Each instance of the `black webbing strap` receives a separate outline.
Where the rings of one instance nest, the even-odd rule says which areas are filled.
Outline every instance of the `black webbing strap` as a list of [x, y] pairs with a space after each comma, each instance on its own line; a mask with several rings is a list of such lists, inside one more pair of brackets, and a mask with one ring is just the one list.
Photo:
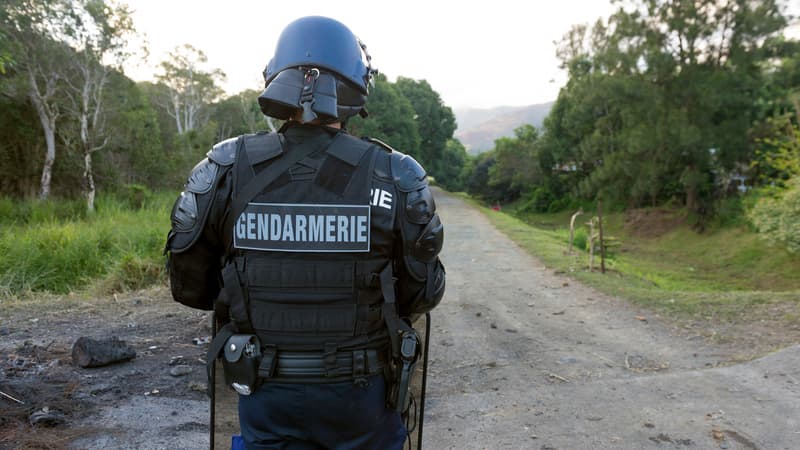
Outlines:
[[392, 265], [390, 261], [380, 273], [381, 288], [384, 300], [382, 307], [384, 317], [389, 333], [393, 358], [400, 358], [400, 335], [402, 331], [412, 332], [413, 330], [405, 321], [401, 320], [397, 312]]
[[[236, 221], [244, 210], [248, 203], [265, 188], [274, 181], [282, 174], [306, 157], [319, 150], [319, 146], [310, 145], [297, 148], [295, 152], [286, 153], [267, 167], [245, 185], [241, 191], [236, 194], [231, 206], [232, 219]], [[337, 138], [335, 136], [331, 142]]]
[[250, 333], [253, 331], [249, 316], [248, 308], [249, 302], [243, 287], [239, 274], [243, 263], [239, 261], [240, 257], [233, 259], [224, 266], [221, 273], [223, 284], [223, 291], [225, 295], [225, 302], [229, 309], [229, 314], [232, 322], [235, 326], [237, 332], [244, 333]]
[[212, 375], [214, 368], [214, 363], [219, 355], [228, 339], [235, 333], [232, 323], [229, 322], [220, 329], [213, 338], [208, 350], [206, 362], [208, 379], [210, 384], [212, 379]]

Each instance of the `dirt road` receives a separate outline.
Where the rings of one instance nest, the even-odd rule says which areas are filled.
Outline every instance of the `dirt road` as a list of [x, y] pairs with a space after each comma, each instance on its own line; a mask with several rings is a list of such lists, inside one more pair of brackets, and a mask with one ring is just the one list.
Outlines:
[[[460, 200], [437, 191], [437, 203], [447, 230], [443, 258], [449, 275], [445, 301], [434, 311], [424, 444], [427, 449], [622, 449], [663, 448], [797, 449], [800, 438], [800, 345], [752, 361], [736, 364], [748, 350], [710, 345], [700, 337], [680, 333], [647, 312], [582, 286], [545, 267], [492, 227], [486, 217]], [[26, 402], [22, 406], [0, 397], [0, 448], [155, 449], [207, 449], [207, 403], [203, 390], [205, 344], [192, 341], [208, 335], [208, 317], [170, 301], [165, 287], [108, 298], [90, 299], [59, 298], [2, 306], [0, 316], [0, 390]], [[98, 337], [117, 336], [130, 342], [139, 353], [133, 361], [97, 369], [81, 369], [70, 366], [69, 347], [82, 334]], [[46, 407], [63, 410], [65, 422], [53, 428], [27, 426], [28, 413]], [[187, 367], [176, 376], [175, 366]]]
[[800, 346], [794, 346], [751, 362], [734, 364], [743, 351], [710, 346], [692, 337], [681, 336], [662, 323], [620, 301], [597, 293], [549, 270], [492, 227], [487, 218], [458, 199], [440, 194], [436, 200], [446, 227], [446, 243], [443, 258], [448, 271], [447, 297], [433, 315], [430, 374], [424, 443], [431, 449], [548, 449], [735, 448], [752, 449], [800, 449]]

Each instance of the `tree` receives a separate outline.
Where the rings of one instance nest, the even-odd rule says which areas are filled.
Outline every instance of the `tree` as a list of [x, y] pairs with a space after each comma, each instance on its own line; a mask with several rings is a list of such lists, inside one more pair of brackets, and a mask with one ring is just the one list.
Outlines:
[[273, 132], [277, 130], [277, 120], [267, 117], [262, 113], [257, 100], [260, 92], [253, 90], [246, 90], [218, 102], [213, 107], [211, 118], [217, 125], [217, 140], [221, 141], [230, 137], [248, 133], [253, 133], [261, 130], [268, 129]]
[[376, 84], [369, 96], [366, 105], [369, 114], [369, 118], [354, 117], [349, 120], [348, 127], [354, 135], [367, 136], [380, 139], [386, 142], [390, 145], [424, 163], [420, 149], [420, 136], [414, 120], [414, 110], [409, 101], [386, 79], [385, 75], [379, 74], [375, 77]]
[[464, 169], [467, 165], [469, 161], [469, 156], [465, 148], [461, 142], [456, 139], [449, 139], [445, 146], [444, 153], [440, 161], [440, 168], [435, 177], [437, 183], [443, 187], [451, 191], [458, 191], [464, 189]]
[[46, 145], [40, 185], [39, 198], [45, 199], [49, 198], [53, 167], [56, 157], [56, 135], [57, 123], [61, 113], [57, 96], [59, 92], [59, 84], [64, 76], [63, 70], [72, 50], [60, 40], [66, 33], [64, 21], [70, 10], [70, 2], [63, 0], [44, 1], [36, 0], [8, 0], [0, 14], [0, 33], [10, 38], [15, 66], [15, 70], [23, 81], [26, 94], [36, 111], [43, 133]]
[[128, 37], [134, 33], [133, 24], [127, 7], [110, 2], [99, 0], [73, 0], [72, 9], [66, 13], [66, 40], [76, 51], [75, 57], [69, 59], [67, 67], [70, 71], [64, 78], [66, 88], [65, 92], [70, 101], [67, 112], [77, 122], [79, 146], [84, 162], [83, 178], [88, 211], [93, 211], [96, 188], [92, 159], [93, 153], [106, 147], [109, 140], [105, 127], [106, 116], [105, 91], [110, 72], [115, 68], [119, 68], [127, 56], [125, 49]]
[[98, 183], [106, 183], [111, 187], [117, 187], [121, 185], [143, 185], [153, 189], [165, 187], [173, 187], [185, 181], [185, 172], [183, 164], [179, 167], [173, 155], [165, 151], [157, 113], [141, 86], [126, 77], [121, 72], [110, 72], [106, 92], [107, 115], [106, 126], [109, 138], [107, 148], [98, 155]]
[[398, 92], [407, 98], [415, 112], [414, 119], [420, 138], [420, 152], [419, 156], [421, 160], [436, 178], [440, 178], [444, 171], [449, 170], [444, 165], [444, 155], [448, 140], [452, 139], [456, 126], [455, 117], [450, 107], [444, 105], [438, 93], [434, 91], [428, 82], [424, 80], [416, 81], [410, 78], [398, 77], [395, 86]]
[[156, 78], [168, 88], [165, 93], [167, 97], [161, 99], [160, 104], [175, 121], [178, 134], [183, 134], [201, 127], [206, 124], [209, 118], [209, 105], [218, 99], [224, 91], [217, 84], [227, 78], [221, 69], [203, 70], [202, 65], [207, 63], [207, 57], [203, 52], [188, 44], [176, 48], [160, 65], [162, 71]]
[[573, 163], [581, 175], [577, 188], [589, 197], [602, 192], [631, 206], [679, 194], [690, 211], [709, 213], [719, 175], [735, 170], [752, 157], [753, 149], [747, 133], [756, 115], [759, 88], [763, 83], [763, 66], [774, 50], [775, 38], [786, 23], [775, 1], [721, 0], [637, 0], [625, 3], [607, 22], [599, 21], [590, 31], [585, 27], [574, 27], [560, 43], [558, 54], [571, 77], [553, 109], [554, 118], [546, 123], [545, 154], [557, 163]]
[[515, 138], [502, 137], [495, 141], [494, 155], [495, 163], [489, 172], [489, 183], [496, 186], [501, 185], [510, 187], [509, 197], [517, 197], [521, 191], [534, 184], [541, 182], [541, 171], [538, 166], [537, 147], [538, 133], [534, 125], [526, 124], [515, 129]]

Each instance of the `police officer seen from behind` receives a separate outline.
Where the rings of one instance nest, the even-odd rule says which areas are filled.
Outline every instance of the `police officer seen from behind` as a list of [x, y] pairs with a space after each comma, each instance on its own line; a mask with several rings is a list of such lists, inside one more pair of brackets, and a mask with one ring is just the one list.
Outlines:
[[445, 271], [438, 257], [443, 241], [443, 230], [423, 169], [414, 159], [378, 141], [351, 136], [343, 129], [349, 117], [366, 114], [364, 107], [373, 72], [366, 49], [345, 25], [325, 17], [304, 17], [286, 26], [264, 73], [266, 87], [258, 100], [264, 115], [288, 121], [277, 133], [259, 133], [241, 136], [218, 143], [194, 169], [172, 212], [172, 227], [167, 243], [173, 299], [195, 308], [215, 311], [227, 320], [209, 349], [210, 362], [219, 355], [223, 362], [227, 382], [239, 392], [240, 427], [248, 449], [401, 449], [407, 433], [399, 412], [407, 409], [407, 396], [399, 389], [403, 362], [417, 356], [406, 354], [415, 336], [410, 324], [440, 303], [445, 287]]

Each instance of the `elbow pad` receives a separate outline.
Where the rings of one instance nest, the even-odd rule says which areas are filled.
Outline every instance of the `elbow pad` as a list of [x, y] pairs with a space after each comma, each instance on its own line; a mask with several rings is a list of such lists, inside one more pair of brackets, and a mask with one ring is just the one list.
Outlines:
[[407, 193], [401, 223], [401, 235], [404, 241], [403, 258], [404, 272], [410, 279], [399, 282], [400, 296], [410, 303], [406, 312], [412, 316], [426, 313], [438, 305], [444, 293], [445, 283], [445, 270], [438, 256], [443, 246], [444, 232], [442, 223], [435, 211], [435, 203], [427, 183], [420, 189]]
[[196, 165], [188, 179], [184, 190], [176, 201], [171, 213], [171, 223], [172, 227], [167, 240], [166, 250], [175, 253], [184, 252], [194, 244], [202, 233], [204, 227], [215, 196], [215, 188], [220, 177], [233, 162], [236, 146], [236, 139], [229, 139], [218, 144], [208, 153], [208, 157]]

